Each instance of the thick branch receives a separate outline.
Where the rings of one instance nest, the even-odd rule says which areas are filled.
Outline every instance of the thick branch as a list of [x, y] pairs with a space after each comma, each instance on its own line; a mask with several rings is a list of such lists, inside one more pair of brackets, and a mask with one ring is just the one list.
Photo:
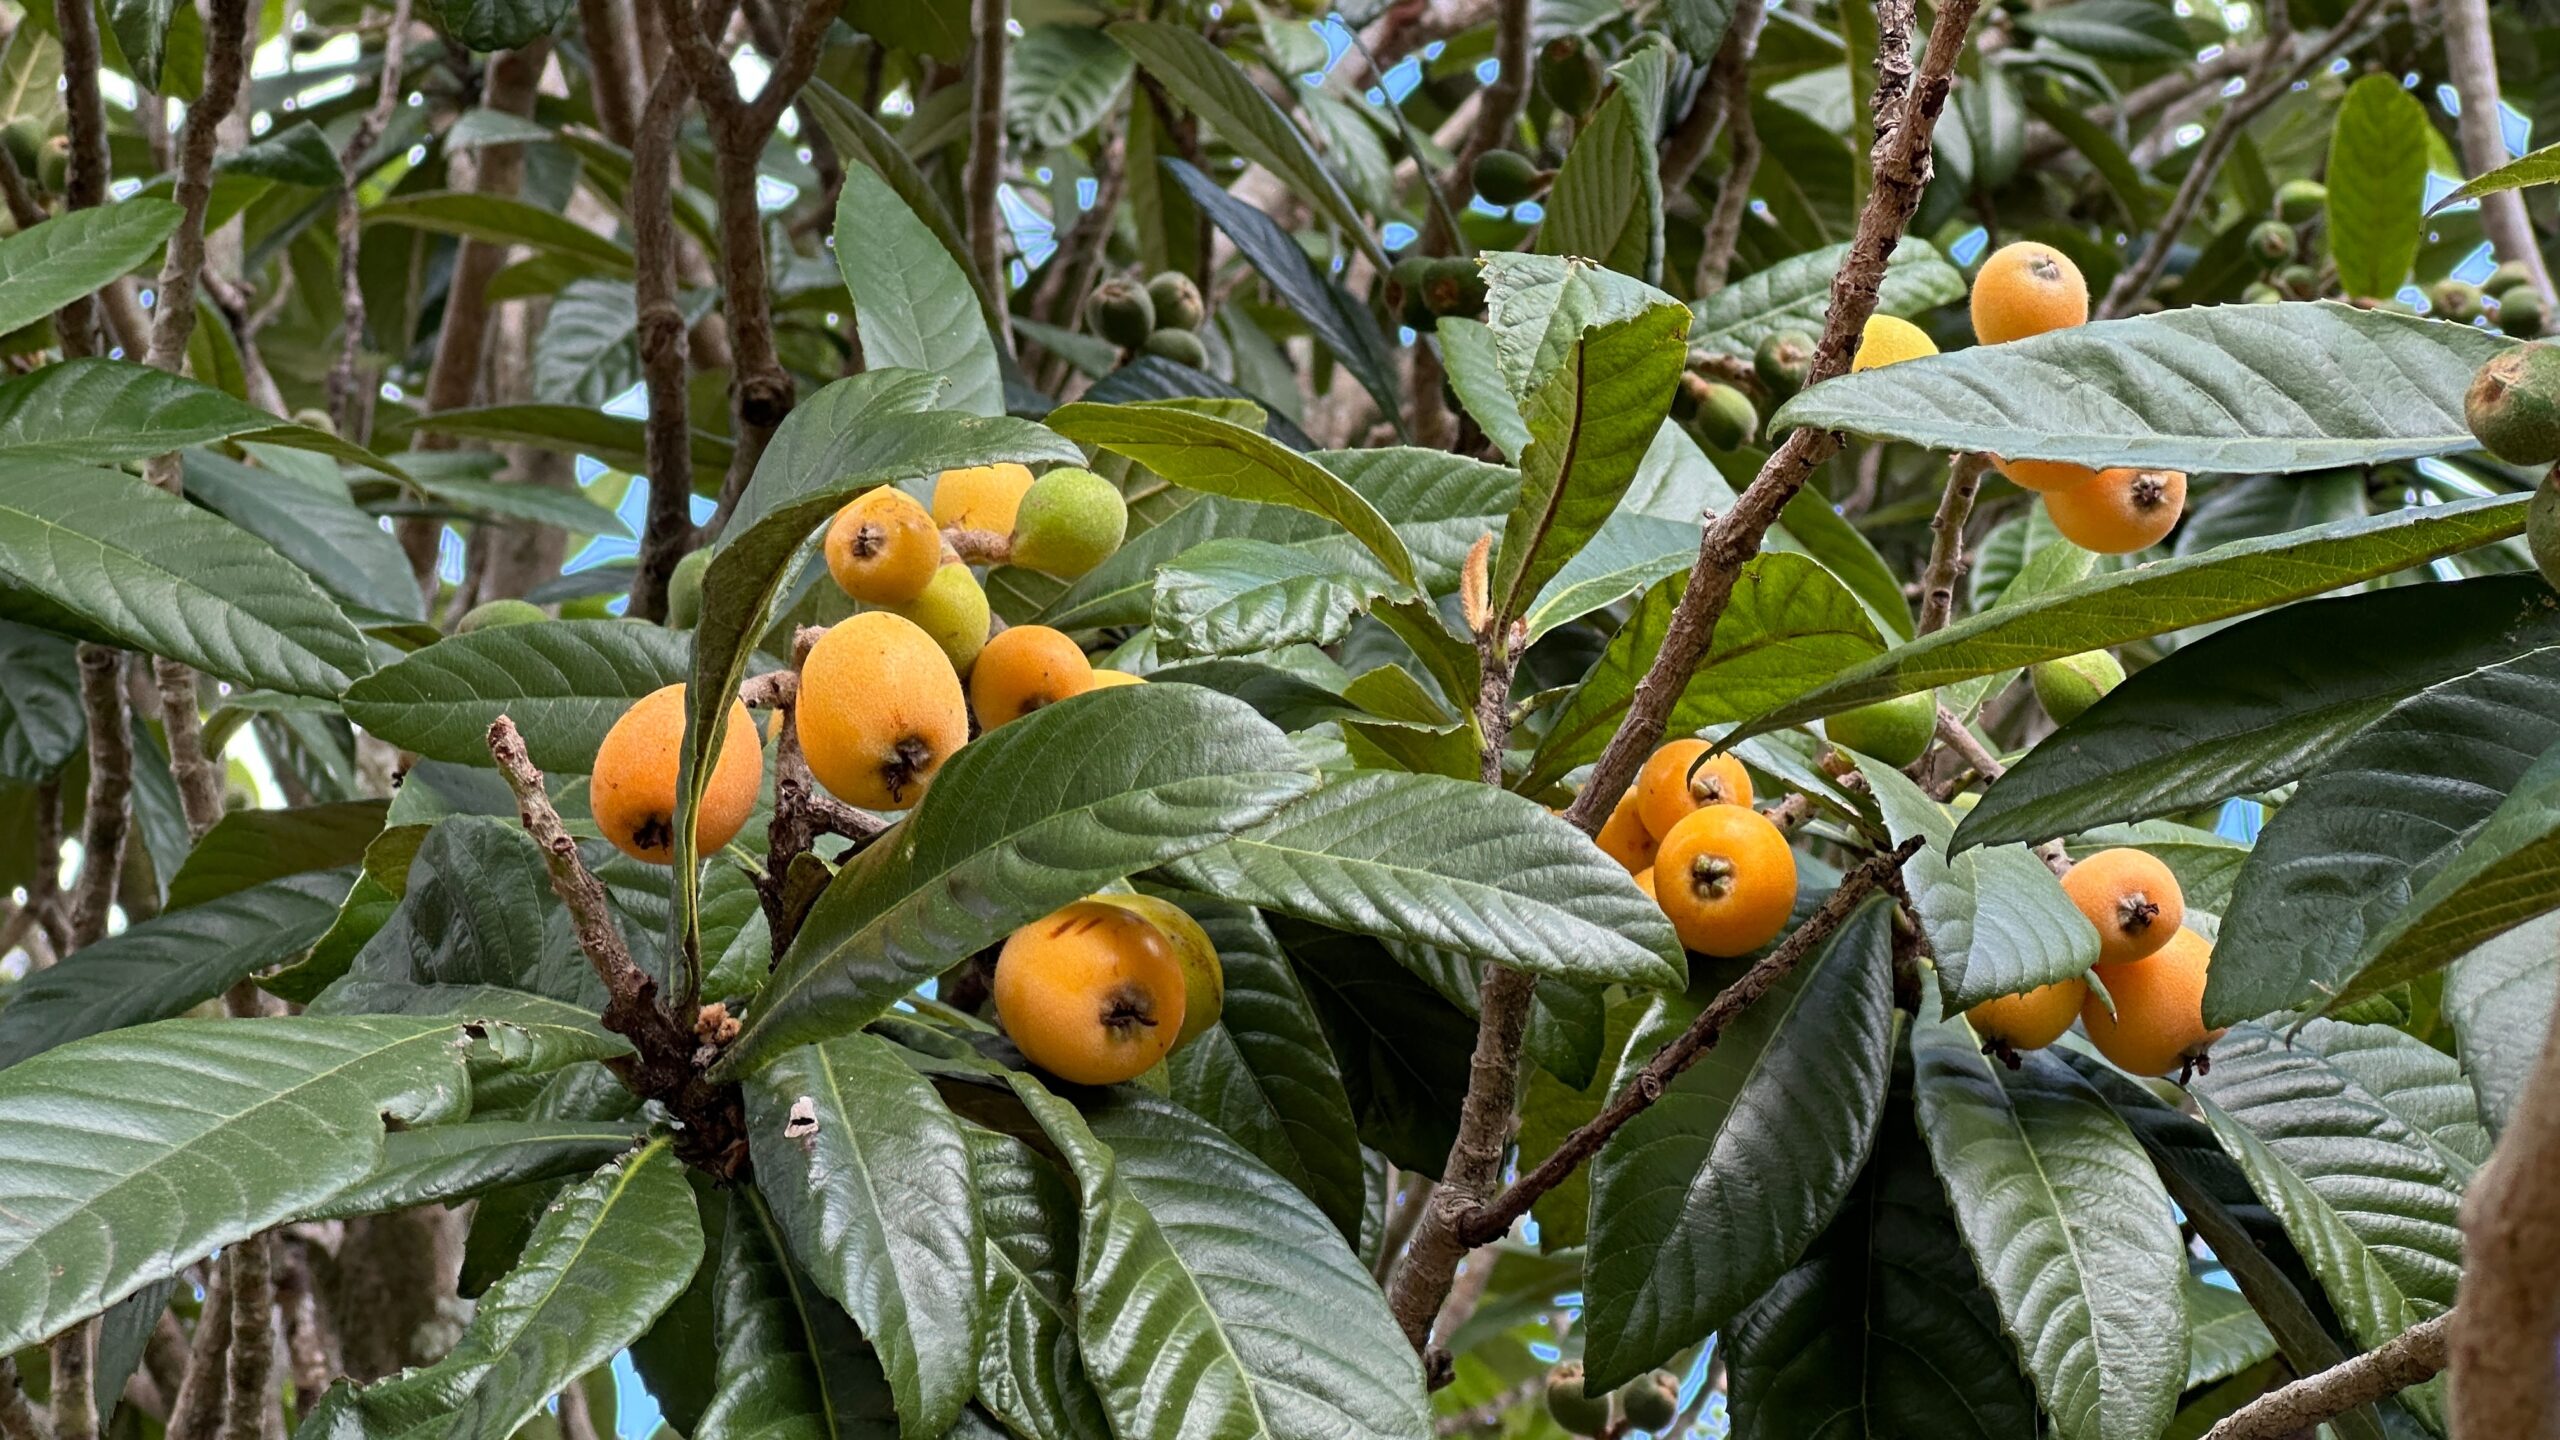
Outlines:
[[97, 1345], [101, 1322], [95, 1318], [78, 1323], [53, 1339], [50, 1348], [50, 1402], [54, 1440], [98, 1440], [100, 1425], [94, 1379]]
[[1835, 933], [1853, 911], [1919, 848], [1923, 837], [1914, 836], [1892, 851], [1875, 853], [1847, 872], [1824, 903], [1779, 945], [1710, 1001], [1685, 1031], [1658, 1050], [1627, 1087], [1619, 1091], [1599, 1114], [1571, 1134], [1552, 1154], [1523, 1174], [1491, 1202], [1474, 1209], [1467, 1217], [1461, 1236], [1470, 1245], [1487, 1244], [1503, 1235], [1533, 1204], [1599, 1151], [1614, 1133], [1666, 1094], [1671, 1082], [1716, 1045], [1727, 1027]]
[[1956, 582], [1967, 569], [1963, 546], [1964, 530], [1989, 461], [1984, 455], [1966, 453], [1952, 458], [1947, 486], [1931, 523], [1932, 549], [1923, 577], [1923, 603], [1915, 633], [1924, 636], [1944, 627], [1952, 616]]
[[637, 98], [644, 87], [639, 64], [633, 0], [579, 0], [581, 28], [590, 60], [590, 84], [598, 122], [608, 140], [633, 149], [640, 103]]
[[634, 241], [637, 344], [647, 396], [645, 440], [649, 485], [646, 520], [630, 597], [630, 612], [644, 620], [664, 619], [667, 587], [675, 568], [697, 541], [690, 509], [692, 493], [686, 325], [677, 299], [680, 244], [673, 216], [676, 136], [692, 89], [688, 71], [670, 65], [652, 88], [635, 136], [629, 205]]
[[381, 55], [382, 70], [373, 106], [361, 118], [338, 154], [342, 178], [336, 220], [342, 314], [341, 348], [329, 374], [327, 391], [332, 420], [339, 434], [362, 444], [368, 438], [371, 409], [369, 391], [360, 377], [360, 359], [366, 324], [366, 302], [360, 279], [360, 220], [359, 186], [364, 161], [384, 134], [399, 102], [404, 79], [407, 37], [411, 12], [410, 0], [395, 0]]
[[[97, 942], [106, 932], [117, 889], [130, 825], [128, 801], [134, 769], [121, 674], [121, 652], [105, 646], [83, 643], [78, 654], [90, 769], [82, 829], [83, 861], [70, 902], [68, 944], [75, 949]], [[46, 856], [39, 865], [59, 865], [58, 856]]]
[[224, 1267], [230, 1276], [232, 1340], [227, 1355], [224, 1415], [220, 1440], [265, 1440], [268, 1418], [279, 1402], [274, 1370], [275, 1355], [273, 1254], [271, 1237], [261, 1234], [233, 1244], [224, 1254]]
[[173, 775], [192, 839], [201, 839], [226, 813], [224, 770], [217, 758], [207, 754], [203, 738], [194, 673], [185, 663], [160, 657], [152, 662]]
[[2555, 1195], [2551, 1177], [2560, 1170], [2560, 1009], [2554, 1010], [2539, 1059], [2489, 1161], [2474, 1177], [2461, 1208], [2465, 1260], [2448, 1340], [2452, 1367], [2448, 1395], [2453, 1433], [2462, 1440], [2550, 1440], [2560, 1429], [2560, 1266], [2560, 1195]]
[[[103, 60], [94, 10], [74, 5], [56, 7], [56, 32], [62, 48], [63, 94], [69, 143], [64, 196], [65, 211], [96, 207], [107, 203], [111, 168], [107, 126], [99, 81]], [[94, 337], [96, 305], [85, 296], [62, 307], [57, 329], [66, 358], [96, 354]]]
[[[2500, 86], [2487, 0], [2439, 0], [2448, 74], [2460, 100], [2457, 128], [2464, 167], [2475, 176], [2506, 163], [2507, 154], [2500, 117]], [[2480, 197], [2480, 219], [2499, 261], [2524, 264], [2546, 307], [2555, 301], [2553, 281], [2538, 244], [2521, 192], [2511, 190]]]
[[[2449, 1312], [2410, 1328], [2382, 1346], [2268, 1393], [2222, 1419], [2208, 1434], [2205, 1440], [2287, 1440], [2310, 1433], [2319, 1425], [2432, 1378], [2447, 1364], [2447, 1333], [2458, 1312]], [[2528, 1440], [2531, 1430], [2480, 1432]]]
[[[1951, 0], [1939, 6], [1916, 75], [1909, 49], [1912, 0], [1886, 0], [1880, 8], [1874, 182], [1848, 255], [1832, 282], [1830, 307], [1812, 371], [1816, 382], [1844, 372], [1874, 306], [1887, 261], [1905, 229], [1931, 174], [1930, 145], [1978, 0]], [[1596, 833], [1662, 736], [1672, 707], [1710, 645], [1737, 577], [1787, 503], [1843, 443], [1837, 434], [1800, 428], [1788, 436], [1733, 506], [1705, 527], [1699, 555], [1653, 664], [1643, 678], [1622, 722], [1566, 816], [1587, 833]]]
[[1001, 297], [1006, 291], [1002, 265], [1002, 222], [998, 204], [1005, 154], [1004, 96], [1008, 37], [1006, 27], [1008, 0], [972, 0], [972, 29], [976, 38], [971, 57], [972, 132], [966, 167], [967, 228], [973, 263], [989, 293]]

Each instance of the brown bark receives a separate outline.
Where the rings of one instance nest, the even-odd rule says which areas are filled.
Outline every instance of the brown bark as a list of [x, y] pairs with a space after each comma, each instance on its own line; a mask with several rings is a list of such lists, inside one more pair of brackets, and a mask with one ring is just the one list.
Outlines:
[[590, 60], [590, 86], [599, 125], [608, 139], [628, 149], [633, 145], [644, 86], [635, 27], [634, 0], [579, 0], [581, 30]]
[[678, 299], [679, 240], [673, 217], [676, 136], [693, 87], [682, 67], [669, 67], [652, 88], [633, 143], [634, 170], [629, 200], [634, 242], [637, 339], [648, 405], [644, 435], [650, 483], [646, 517], [628, 611], [641, 619], [663, 620], [671, 572], [698, 539], [690, 514], [692, 479], [687, 384], [687, 333]]
[[94, 1318], [76, 1324], [50, 1342], [49, 1399], [55, 1440], [99, 1440], [100, 1417], [95, 1395], [94, 1376], [100, 1321]]
[[1917, 635], [1926, 635], [1944, 627], [1952, 616], [1956, 583], [1968, 566], [1964, 552], [1964, 531], [1989, 462], [1986, 456], [1962, 453], [1951, 460], [1948, 481], [1939, 506], [1931, 522], [1932, 548], [1922, 579], [1922, 607], [1916, 628]]
[[1440, 255], [1459, 239], [1451, 230], [1447, 217], [1473, 197], [1473, 166], [1486, 152], [1509, 145], [1528, 99], [1531, 77], [1530, 0], [1499, 0], [1495, 16], [1496, 78], [1479, 93], [1475, 122], [1437, 185], [1442, 204], [1432, 207], [1417, 253]]
[[338, 198], [336, 221], [342, 315], [340, 349], [326, 382], [331, 418], [339, 434], [362, 445], [370, 436], [373, 394], [360, 368], [367, 310], [360, 274], [361, 219], [358, 190], [363, 162], [385, 132], [399, 102], [405, 73], [406, 45], [411, 13], [410, 0], [395, 0], [382, 51], [382, 71], [374, 103], [361, 118], [338, 154], [343, 184]]
[[[2205, 1440], [2289, 1440], [2312, 1433], [2321, 1424], [2432, 1378], [2446, 1365], [2446, 1336], [2454, 1311], [2408, 1329], [2384, 1345], [2258, 1397], [2216, 1424]], [[2529, 1440], [2532, 1431], [2499, 1432], [2508, 1440]]]
[[270, 1236], [261, 1234], [233, 1244], [224, 1251], [224, 1265], [230, 1276], [231, 1341], [226, 1354], [225, 1395], [220, 1440], [266, 1440], [271, 1418], [278, 1416], [279, 1397], [274, 1370], [275, 1353], [273, 1250]]
[[1007, 282], [1002, 263], [1004, 228], [998, 204], [1005, 156], [1004, 94], [1008, 40], [1006, 29], [1008, 0], [972, 0], [972, 27], [975, 38], [971, 62], [972, 135], [966, 167], [967, 225], [973, 263], [990, 295], [1004, 296]]
[[2449, 1408], [2454, 1440], [2547, 1440], [2560, 1433], [2560, 1317], [2560, 1199], [2552, 1180], [2560, 1170], [2560, 1011], [2554, 1011], [2536, 1068], [2487, 1165], [2475, 1175], [2462, 1204], [2464, 1264], [2448, 1337], [2450, 1357]]
[[134, 769], [121, 676], [122, 653], [109, 647], [83, 643], [78, 652], [82, 697], [87, 726], [90, 773], [82, 827], [83, 860], [70, 901], [66, 946], [74, 950], [96, 942], [107, 932], [130, 826], [129, 796]]
[[[2508, 159], [2500, 117], [2500, 85], [2487, 0], [2439, 0], [2448, 73], [2461, 102], [2457, 124], [2463, 166], [2475, 176], [2503, 165]], [[2555, 301], [2554, 285], [2520, 191], [2510, 190], [2484, 196], [2479, 201], [2481, 222], [2499, 261], [2523, 264], [2546, 307]]]
[[1705, 227], [1701, 256], [1695, 275], [1694, 296], [1703, 297], [1721, 289], [1727, 279], [1762, 152], [1753, 114], [1749, 71], [1763, 14], [1762, 0], [1741, 0], [1714, 64], [1711, 86], [1724, 102], [1722, 127], [1730, 137], [1731, 162]]

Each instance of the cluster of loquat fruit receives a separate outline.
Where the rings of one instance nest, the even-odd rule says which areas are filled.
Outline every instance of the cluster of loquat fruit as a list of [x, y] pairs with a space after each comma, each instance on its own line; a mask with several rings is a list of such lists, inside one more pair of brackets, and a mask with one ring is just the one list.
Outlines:
[[1142, 283], [1127, 277], [1102, 280], [1088, 295], [1083, 313], [1088, 331], [1120, 348], [1125, 355], [1151, 354], [1198, 370], [1207, 367], [1208, 355], [1199, 333], [1206, 319], [1205, 302], [1194, 281], [1182, 272], [1168, 271]]
[[2092, 972], [2103, 987], [2103, 996], [2078, 977], [1979, 1004], [1966, 1015], [1987, 1050], [2014, 1061], [2015, 1053], [2051, 1046], [2078, 1019], [2098, 1052], [2122, 1069], [2138, 1075], [2164, 1075], [2203, 1065], [2207, 1047], [2224, 1032], [2206, 1028], [2201, 1014], [2212, 946], [2186, 925], [2183, 892], [2173, 873], [2159, 859], [2137, 849], [2117, 848], [2097, 852], [2072, 867], [2060, 881], [2065, 894], [2098, 931], [2101, 951]]
[[1636, 882], [1662, 908], [1686, 949], [1727, 959], [1748, 954], [1775, 938], [1792, 914], [1799, 882], [1787, 836], [1753, 807], [1753, 788], [1746, 769], [1732, 754], [1711, 754], [1706, 740], [1685, 737], [1664, 744], [1650, 756], [1595, 838], [1601, 849], [1633, 874]]

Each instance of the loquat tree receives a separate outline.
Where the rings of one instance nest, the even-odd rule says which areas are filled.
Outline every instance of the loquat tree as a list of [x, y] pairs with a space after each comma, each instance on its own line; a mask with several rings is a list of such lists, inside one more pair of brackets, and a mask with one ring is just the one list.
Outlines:
[[0, 0], [0, 1440], [1431, 1440], [2560, 1438], [2560, 357], [2536, 338], [2550, 313], [2560, 64], [2545, 0], [621, 0]]

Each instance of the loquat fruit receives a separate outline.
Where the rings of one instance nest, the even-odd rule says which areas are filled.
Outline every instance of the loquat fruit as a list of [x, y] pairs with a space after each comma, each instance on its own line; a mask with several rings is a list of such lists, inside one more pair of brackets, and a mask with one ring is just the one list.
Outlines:
[[1084, 693], [1094, 687], [1093, 672], [1087, 657], [1068, 636], [1048, 626], [1012, 626], [988, 640], [969, 676], [969, 699], [982, 729], [991, 730], [1043, 707]]
[[2100, 649], [2039, 663], [2029, 668], [2031, 683], [2041, 706], [2057, 725], [2068, 724], [2123, 682], [2127, 675], [2119, 661], [2110, 652]]
[[1187, 986], [1173, 942], [1157, 926], [1133, 910], [1092, 898], [1074, 903], [1012, 933], [1000, 951], [992, 986], [997, 1014], [1014, 1043], [1032, 1063], [1070, 1082], [1089, 1085], [1114, 1084], [1140, 1075], [1170, 1052], [1186, 1020]]
[[1689, 813], [1665, 836], [1654, 867], [1656, 897], [1686, 948], [1716, 957], [1736, 957], [1748, 954], [1777, 937], [1791, 916], [1798, 888], [1797, 865], [1785, 836], [1770, 820], [1743, 804], [1711, 804]]
[[1116, 552], [1126, 535], [1128, 512], [1120, 490], [1109, 481], [1088, 469], [1064, 466], [1038, 477], [1021, 498], [1012, 535], [1011, 563], [1064, 579], [1076, 579], [1088, 573]]
[[2063, 537], [2086, 549], [2102, 554], [2128, 554], [2143, 550], [2165, 538], [2181, 517], [2186, 490], [2186, 475], [2175, 471], [2121, 468], [2102, 471], [2091, 483], [2046, 495], [2047, 514]]
[[1093, 672], [1093, 688], [1099, 689], [1148, 683], [1145, 677], [1123, 671], [1097, 668]]
[[2529, 550], [2539, 571], [2547, 582], [2560, 588], [2560, 473], [2546, 473], [2527, 505], [2527, 538]]
[[944, 471], [938, 476], [932, 499], [931, 514], [936, 526], [990, 531], [999, 534], [1010, 534], [1014, 528], [1017, 508], [1034, 480], [1027, 466], [1006, 462]]
[[1105, 279], [1089, 293], [1084, 308], [1086, 329], [1127, 351], [1142, 346], [1158, 323], [1148, 288], [1128, 277]]
[[[589, 805], [601, 833], [626, 854], [648, 863], [672, 863], [678, 774], [686, 722], [686, 687], [680, 683], [658, 689], [634, 702], [609, 730], [598, 750], [590, 780]], [[763, 754], [752, 716], [742, 703], [733, 702], [717, 754], [693, 817], [697, 855], [717, 850], [735, 837], [755, 808], [763, 772]]]
[[2024, 489], [2047, 494], [2076, 489], [2098, 478], [2100, 472], [2096, 469], [2060, 461], [2034, 460], [2010, 460], [1994, 456], [1992, 465], [1999, 473]]
[[1754, 373], [1773, 399], [1782, 401], [1796, 393], [1807, 383], [1816, 355], [1816, 342], [1803, 332], [1790, 330], [1774, 333], [1764, 338], [1754, 350]]
[[1115, 892], [1098, 894], [1089, 898], [1135, 912], [1156, 926], [1171, 943], [1185, 980], [1185, 1012], [1172, 1049], [1179, 1050], [1219, 1021], [1223, 1006], [1223, 966], [1215, 945], [1199, 922], [1179, 905], [1154, 895]]
[[1533, 199], [1543, 191], [1550, 177], [1528, 156], [1508, 149], [1493, 149], [1478, 157], [1471, 173], [1476, 192], [1488, 203], [1500, 208], [1508, 208]]
[[475, 607], [463, 615], [455, 625], [455, 634], [469, 634], [483, 630], [543, 622], [552, 618], [538, 606], [522, 599], [508, 598], [489, 601]]
[[1894, 316], [1878, 313], [1868, 318], [1851, 365], [1852, 372], [1869, 370], [1940, 353], [1938, 347], [1926, 332], [1910, 322]]
[[1631, 787], [1620, 799], [1594, 838], [1601, 850], [1631, 872], [1651, 867], [1660, 842], [1642, 818], [1637, 790]]
[[810, 651], [802, 667], [795, 719], [801, 745], [812, 774], [832, 793], [851, 804], [877, 810], [900, 810], [918, 803], [941, 766], [968, 739], [968, 718], [958, 679], [931, 637], [915, 624], [890, 611], [864, 611], [832, 626]]
[[1690, 423], [1691, 430], [1702, 442], [1719, 451], [1729, 451], [1751, 443], [1757, 436], [1759, 417], [1753, 401], [1737, 387], [1719, 382], [1707, 382], [1698, 398], [1697, 410]]
[[1656, 891], [1655, 872], [1652, 866], [1648, 866], [1634, 873], [1633, 878], [1635, 885], [1650, 899], [1655, 899], [1659, 903]]
[[711, 551], [699, 549], [686, 554], [675, 566], [668, 583], [666, 607], [666, 627], [672, 629], [692, 629], [698, 624], [704, 599], [704, 580], [711, 558]]
[[1610, 1397], [1606, 1394], [1590, 1395], [1585, 1391], [1585, 1369], [1578, 1360], [1566, 1360], [1555, 1366], [1545, 1380], [1544, 1399], [1550, 1418], [1569, 1435], [1597, 1438], [1608, 1429], [1611, 1417]]
[[910, 603], [922, 593], [941, 564], [942, 536], [922, 503], [892, 486], [883, 485], [864, 492], [835, 514], [824, 539], [825, 562], [837, 584], [850, 598], [870, 604], [892, 605]]
[[2481, 365], [2465, 396], [2466, 421], [2482, 447], [2502, 461], [2519, 466], [2544, 466], [2560, 460], [2560, 345], [2538, 342], [2507, 349]]
[[923, 590], [913, 601], [892, 608], [894, 612], [922, 629], [942, 651], [955, 675], [968, 673], [986, 643], [991, 623], [991, 609], [983, 589], [968, 565], [952, 562], [939, 565]]
[[1883, 700], [1824, 718], [1824, 735], [1833, 744], [1868, 755], [1899, 768], [1917, 762], [1937, 735], [1938, 704], [1934, 690]]
[[1178, 271], [1166, 271], [1151, 277], [1146, 286], [1155, 322], [1159, 326], [1195, 332], [1205, 319], [1205, 304], [1200, 291], [1189, 275]]
[[1753, 802], [1752, 784], [1740, 760], [1728, 753], [1700, 762], [1711, 747], [1701, 739], [1685, 738], [1669, 742], [1657, 749], [1640, 770], [1635, 789], [1638, 813], [1647, 829], [1659, 839], [1666, 839], [1672, 828], [1686, 815], [1704, 806], [1733, 805], [1748, 807]]
[[2089, 993], [2085, 980], [2073, 977], [2024, 992], [1986, 1001], [1967, 1012], [1967, 1019], [1978, 1036], [2016, 1052], [2042, 1049], [2057, 1040], [2080, 1014]]
[[2100, 851], [2075, 865], [2060, 879], [2064, 892], [2100, 934], [2099, 965], [2127, 964], [2158, 951], [2184, 923], [2183, 890], [2168, 866], [2146, 852], [2125, 846]]
[[2114, 1006], [2112, 1016], [2093, 990], [2083, 1004], [2081, 1017], [2089, 1037], [2101, 1054], [2119, 1067], [2138, 1075], [2167, 1075], [2197, 1061], [2223, 1032], [2205, 1028], [2202, 1007], [2212, 949], [2197, 932], [2180, 927], [2156, 952], [2138, 961], [2096, 967]]
[[2288, 224], [2302, 225], [2317, 217], [2325, 207], [2327, 196], [2326, 186], [2320, 181], [2303, 178], [2284, 182], [2275, 192], [2275, 211], [2279, 219]]
[[1970, 300], [1971, 319], [1979, 343], [1998, 344], [2084, 324], [2090, 312], [2086, 281], [2075, 263], [2060, 251], [2038, 242], [2022, 241], [2005, 246], [1984, 261], [1973, 283]]
[[1159, 357], [1196, 370], [1205, 369], [1208, 363], [1207, 349], [1197, 334], [1187, 330], [1164, 328], [1150, 333], [1139, 348], [1142, 353]]
[[1678, 1410], [1679, 1378], [1668, 1371], [1656, 1370], [1631, 1381], [1617, 1391], [1615, 1397], [1619, 1412], [1630, 1429], [1658, 1432], [1668, 1427], [1676, 1417]]

